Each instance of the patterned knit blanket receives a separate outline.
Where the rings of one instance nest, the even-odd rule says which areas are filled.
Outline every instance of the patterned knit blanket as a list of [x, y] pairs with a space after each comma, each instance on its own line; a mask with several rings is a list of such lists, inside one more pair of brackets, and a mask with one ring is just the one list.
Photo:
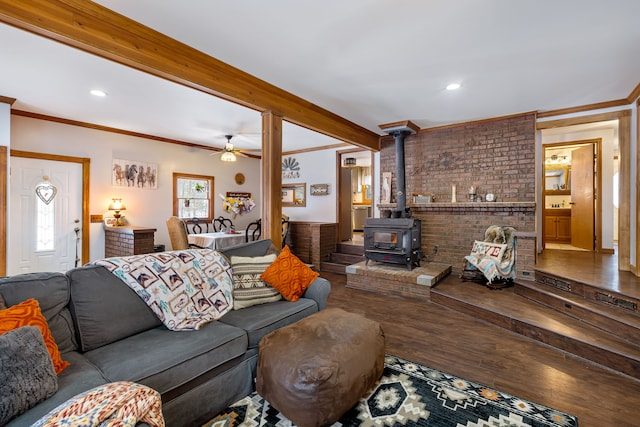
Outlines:
[[49, 427], [54, 426], [77, 427], [89, 427], [93, 426], [106, 427], [135, 427], [138, 422], [144, 422], [153, 427], [165, 427], [162, 411], [162, 402], [158, 392], [146, 386], [126, 381], [121, 381], [102, 385], [75, 396], [57, 407], [36, 422], [32, 427]]
[[125, 283], [143, 299], [168, 329], [175, 331], [188, 330], [197, 330], [203, 325], [220, 318], [233, 308], [232, 292], [233, 288], [232, 271], [227, 259], [217, 251], [209, 249], [190, 249], [103, 259], [92, 263], [102, 265]]

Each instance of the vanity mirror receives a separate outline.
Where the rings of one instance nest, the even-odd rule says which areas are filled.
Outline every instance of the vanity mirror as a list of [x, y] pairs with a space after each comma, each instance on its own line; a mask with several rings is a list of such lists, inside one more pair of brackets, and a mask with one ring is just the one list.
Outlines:
[[545, 190], [547, 194], [570, 194], [570, 172], [571, 174], [570, 166], [566, 165], [547, 165], [545, 168]]

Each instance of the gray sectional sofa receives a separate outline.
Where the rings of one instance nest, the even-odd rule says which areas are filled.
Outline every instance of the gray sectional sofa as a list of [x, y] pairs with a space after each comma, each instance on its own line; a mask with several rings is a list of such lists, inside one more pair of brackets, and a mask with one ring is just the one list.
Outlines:
[[[278, 301], [228, 312], [218, 321], [210, 323], [196, 331], [178, 332], [168, 330], [145, 303], [125, 284], [101, 266], [88, 265], [63, 273], [34, 273], [0, 278], [0, 293], [9, 307], [30, 298], [37, 299], [64, 360], [71, 363], [58, 377], [58, 391], [51, 397], [9, 422], [8, 426], [28, 426], [55, 407], [77, 394], [102, 384], [115, 381], [132, 381], [146, 385], [161, 393], [166, 426], [199, 426], [232, 403], [253, 391], [259, 341], [267, 333], [306, 317], [325, 308], [331, 285], [326, 279], [317, 278], [298, 302]], [[261, 240], [221, 251], [228, 256], [261, 256], [273, 249], [270, 240]]]

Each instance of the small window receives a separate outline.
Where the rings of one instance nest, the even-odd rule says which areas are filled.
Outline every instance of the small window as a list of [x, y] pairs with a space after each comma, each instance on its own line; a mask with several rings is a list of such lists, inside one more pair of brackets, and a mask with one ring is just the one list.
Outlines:
[[173, 173], [173, 214], [181, 218], [199, 218], [208, 221], [213, 220], [213, 203], [212, 196], [214, 193], [214, 177], [210, 176], [178, 173]]

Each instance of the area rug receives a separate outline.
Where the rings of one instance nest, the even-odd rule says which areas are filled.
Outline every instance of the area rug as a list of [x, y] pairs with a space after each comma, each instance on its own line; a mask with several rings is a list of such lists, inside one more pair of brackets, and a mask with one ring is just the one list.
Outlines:
[[[333, 427], [348, 426], [379, 427], [383, 426], [486, 427], [520, 427], [579, 426], [576, 417], [452, 375], [393, 356], [386, 355], [384, 374], [377, 385], [337, 422]], [[205, 427], [290, 427], [294, 425], [255, 392], [232, 405], [203, 426]]]

